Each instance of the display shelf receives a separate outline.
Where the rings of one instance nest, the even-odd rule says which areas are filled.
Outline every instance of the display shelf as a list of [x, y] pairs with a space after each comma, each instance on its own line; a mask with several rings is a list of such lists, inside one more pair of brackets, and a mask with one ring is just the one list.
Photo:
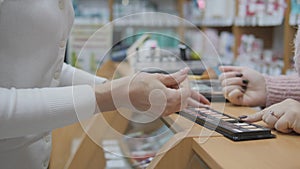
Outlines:
[[[295, 33], [295, 26], [289, 24], [293, 19], [291, 16], [292, 11], [291, 6], [291, 0], [268, 0], [264, 1], [256, 0], [252, 1], [244, 0], [228, 0], [221, 3], [226, 6], [226, 10], [222, 10], [222, 5], [218, 2], [214, 0], [210, 1], [204, 0], [197, 1], [191, 0], [169, 0], [161, 2], [157, 0], [147, 2], [145, 1], [140, 1], [135, 4], [132, 4], [136, 1], [130, 1], [126, 4], [127, 1], [113, 0], [107, 1], [109, 12], [109, 21], [115, 21], [115, 30], [114, 35], [122, 35], [118, 37], [114, 37], [113, 43], [118, 41], [130, 32], [140, 32], [148, 28], [146, 31], [150, 31], [153, 30], [157, 32], [163, 31], [161, 33], [169, 32], [177, 34], [181, 41], [185, 42], [185, 34], [188, 29], [195, 28], [205, 31], [205, 29], [216, 29], [219, 33], [224, 31], [232, 33], [235, 41], [233, 45], [234, 58], [237, 58], [239, 54], [238, 50], [240, 43], [240, 39], [243, 34], [253, 35], [257, 38], [261, 38], [264, 43], [264, 49], [269, 50], [273, 50], [276, 60], [280, 54], [279, 60], [283, 60], [282, 73], [285, 73], [292, 68], [293, 44], [293, 40]], [[126, 15], [138, 12], [150, 12], [150, 11], [167, 13], [187, 19], [190, 24], [186, 24], [183, 22], [173, 20], [168, 23], [169, 19], [161, 19], [165, 21], [163, 23], [160, 19], [142, 18], [144, 17], [119, 20], [114, 20]], [[272, 41], [278, 41], [278, 38], [273, 38], [278, 35], [283, 35], [284, 40], [279, 40], [282, 46], [271, 46]], [[280, 29], [280, 27], [284, 27], [281, 32], [273, 32], [277, 29]], [[282, 48], [282, 51], [277, 51], [278, 47]], [[119, 3], [118, 8], [115, 6]], [[296, 7], [292, 9], [295, 11]]]
[[[183, 0], [183, 17], [196, 25], [201, 26], [209, 26], [213, 27], [218, 26], [231, 26], [233, 23], [235, 16], [235, 0], [225, 0], [221, 1], [215, 0], [206, 1], [208, 0], [191, 1], [187, 1]], [[225, 8], [226, 10], [223, 9]]]
[[[216, 27], [212, 25], [209, 26], [201, 24], [201, 21], [191, 21], [196, 24], [198, 28], [204, 32], [207, 29], [214, 29], [220, 33], [224, 31], [233, 33], [234, 39], [234, 43], [232, 46], [234, 53], [234, 58], [236, 59], [231, 63], [235, 63], [240, 64], [236, 60], [240, 55], [239, 50], [241, 43], [241, 37], [244, 35], [250, 35], [262, 40], [263, 44], [263, 51], [258, 55], [263, 55], [265, 53], [269, 55], [269, 51], [272, 50], [272, 60], [278, 60], [275, 62], [278, 62], [277, 66], [281, 67], [279, 72], [276, 67], [272, 72], [276, 75], [286, 72], [291, 69], [291, 62], [293, 54], [293, 41], [295, 33], [295, 28], [289, 25], [289, 17], [291, 5], [290, 0], [282, 1], [283, 0], [269, 1], [258, 1], [236, 0], [235, 3], [236, 14], [234, 23], [226, 27], [225, 26], [226, 30], [222, 30], [223, 27]], [[268, 60], [266, 61], [262, 60], [261, 62], [265, 64], [263, 73], [270, 72], [266, 69], [270, 69], [269, 66]], [[201, 9], [203, 14], [201, 15], [205, 15], [205, 9]], [[263, 56], [255, 56], [255, 58], [263, 58]], [[202, 16], [197, 19], [203, 20], [203, 16]], [[271, 10], [276, 8], [277, 12], [273, 10]], [[245, 15], [242, 13], [248, 11]], [[183, 0], [186, 2], [193, 2], [191, 1], [187, 1]], [[249, 63], [244, 64], [249, 66]], [[251, 5], [244, 5], [248, 3]], [[250, 3], [254, 3], [254, 5]], [[251, 15], [253, 16], [246, 16]]]
[[290, 3], [289, 8], [289, 23], [291, 26], [295, 26], [300, 24], [300, 2], [296, 0], [289, 0], [288, 4], [289, 3]]
[[147, 13], [138, 13], [131, 17], [130, 15], [125, 17], [121, 19], [116, 19], [114, 22], [114, 26], [121, 27], [155, 27], [159, 28], [164, 27], [162, 28], [171, 27], [178, 27], [180, 24], [180, 19], [175, 19], [169, 20], [168, 15], [150, 12], [145, 12]]
[[259, 0], [237, 0], [236, 3], [236, 8], [237, 8], [235, 20], [235, 25], [238, 26], [274, 26], [281, 25], [283, 22], [285, 15], [284, 17], [284, 12], [286, 7], [286, 3], [285, 0], [267, 0], [263, 1]]
[[112, 43], [113, 29], [112, 25], [106, 25], [100, 20], [96, 18], [75, 18], [74, 24], [72, 29], [70, 35], [68, 43], [67, 62], [76, 67], [84, 70], [93, 74], [95, 74], [100, 63], [104, 60], [104, 56], [106, 55], [107, 51], [111, 49]]
[[286, 18], [284, 22], [284, 56], [283, 58], [284, 62], [284, 66], [283, 73], [286, 73], [293, 68], [292, 62], [294, 54], [294, 40], [296, 32], [298, 28], [299, 27], [290, 25], [290, 21], [291, 5], [291, 0], [288, 0], [287, 3], [288, 3], [286, 12], [285, 16]]
[[252, 34], [256, 37], [262, 39], [264, 42], [264, 48], [272, 48], [273, 42], [274, 27], [254, 27], [250, 26], [246, 27], [233, 26], [233, 32], [235, 36], [235, 46], [234, 44], [235, 50], [234, 48], [235, 57], [239, 56], [238, 55], [238, 47], [240, 46], [241, 42], [241, 36], [244, 34]]

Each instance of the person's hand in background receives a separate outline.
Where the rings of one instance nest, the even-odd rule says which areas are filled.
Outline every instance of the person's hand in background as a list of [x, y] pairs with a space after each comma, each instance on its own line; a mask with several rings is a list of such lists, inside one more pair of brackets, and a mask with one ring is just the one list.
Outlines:
[[251, 115], [247, 116], [243, 116], [244, 118], [242, 120], [249, 122], [254, 122], [262, 120], [271, 128], [274, 128], [279, 131], [285, 133], [289, 133], [293, 131], [294, 131], [300, 134], [300, 104], [298, 101], [291, 99], [287, 99], [279, 103], [273, 105], [261, 111]]
[[266, 102], [266, 84], [263, 75], [256, 71], [252, 69], [246, 67], [228, 66], [222, 66], [218, 68], [223, 72], [219, 77], [219, 81], [220, 80], [223, 88], [223, 92], [226, 99], [227, 99], [232, 103], [237, 105], [250, 106], [265, 106]]
[[199, 107], [203, 107], [210, 103], [205, 97], [200, 94], [196, 92], [191, 90], [188, 83], [187, 76], [189, 69], [184, 69], [175, 73], [167, 75], [163, 74], [152, 74], [140, 72], [132, 76], [127, 77], [115, 80], [96, 87], [96, 96], [98, 105], [101, 111], [113, 110], [121, 107], [125, 107], [130, 109], [134, 109], [140, 111], [145, 111], [157, 114], [160, 116], [164, 116], [180, 111], [188, 106]]

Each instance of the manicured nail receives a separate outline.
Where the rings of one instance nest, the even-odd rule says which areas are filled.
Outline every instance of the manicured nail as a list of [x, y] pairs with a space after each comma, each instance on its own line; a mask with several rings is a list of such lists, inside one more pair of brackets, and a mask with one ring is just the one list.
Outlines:
[[243, 115], [238, 117], [241, 119], [244, 119], [248, 117], [247, 115]]
[[244, 91], [248, 90], [247, 89], [247, 86], [241, 86]]
[[244, 80], [242, 81], [244, 84], [248, 84], [249, 82], [249, 80]]
[[236, 73], [236, 77], [242, 77], [244, 75], [241, 73], [237, 74]]

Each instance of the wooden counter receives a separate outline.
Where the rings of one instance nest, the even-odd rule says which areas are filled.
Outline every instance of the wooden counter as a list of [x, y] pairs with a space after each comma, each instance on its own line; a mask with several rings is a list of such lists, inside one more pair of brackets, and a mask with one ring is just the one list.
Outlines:
[[[187, 168], [224, 168], [233, 169], [237, 168], [250, 169], [265, 169], [270, 168], [274, 169], [291, 168], [300, 168], [300, 164], [299, 160], [300, 156], [299, 152], [300, 148], [299, 135], [293, 134], [284, 134], [276, 131], [272, 131], [277, 137], [272, 139], [268, 139], [245, 141], [235, 142], [221, 135], [213, 135], [209, 137], [206, 137], [202, 135], [189, 135], [188, 137], [178, 138], [182, 141], [172, 141], [168, 143], [175, 145], [172, 149], [165, 153], [159, 155], [148, 168], [172, 168], [176, 169]], [[237, 117], [241, 115], [250, 114], [256, 111], [246, 107], [239, 107], [226, 104], [224, 110], [227, 113]], [[223, 110], [223, 104], [214, 103], [212, 107], [217, 110]], [[178, 115], [173, 115], [173, 117], [167, 117], [169, 118], [176, 119]], [[182, 158], [186, 156], [190, 157], [188, 159]], [[265, 125], [261, 122], [259, 122], [260, 125]], [[200, 126], [197, 130], [201, 130]], [[172, 120], [168, 120], [169, 123]]]

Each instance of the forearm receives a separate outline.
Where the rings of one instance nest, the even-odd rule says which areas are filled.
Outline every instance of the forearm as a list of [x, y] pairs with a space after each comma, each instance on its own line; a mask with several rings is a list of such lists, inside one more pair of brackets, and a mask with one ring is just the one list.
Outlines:
[[126, 91], [126, 84], [130, 84], [124, 82], [129, 81], [129, 77], [125, 77], [125, 78], [109, 81], [106, 83], [100, 85], [96, 85], [95, 88], [96, 101], [101, 112], [109, 111], [114, 110], [125, 105], [127, 103], [124, 103], [124, 99], [122, 99], [127, 92]]
[[117, 109], [116, 108], [113, 103], [111, 87], [110, 82], [104, 84], [95, 86], [95, 89], [96, 101], [101, 112], [109, 111], [113, 110]]

